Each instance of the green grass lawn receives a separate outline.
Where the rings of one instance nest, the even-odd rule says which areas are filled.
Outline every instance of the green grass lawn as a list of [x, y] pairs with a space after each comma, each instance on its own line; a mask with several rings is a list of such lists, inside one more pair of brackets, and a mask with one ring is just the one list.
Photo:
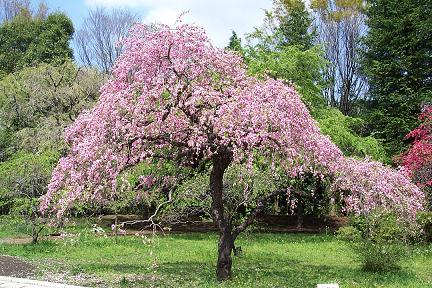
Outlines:
[[339, 283], [341, 287], [432, 287], [432, 247], [415, 247], [410, 258], [404, 259], [401, 270], [389, 273], [371, 273], [363, 272], [348, 247], [331, 235], [282, 234], [252, 233], [243, 235], [236, 243], [243, 248], [243, 255], [234, 259], [233, 270], [234, 276], [232, 280], [219, 284], [215, 280], [215, 270], [217, 235], [210, 233], [173, 234], [159, 235], [153, 240], [135, 236], [119, 237], [116, 245], [114, 237], [97, 237], [88, 233], [81, 233], [81, 235], [60, 240], [44, 240], [37, 245], [0, 244], [0, 254], [20, 256], [39, 265], [39, 275], [53, 275], [67, 281], [79, 280], [80, 285], [119, 287], [314, 287], [318, 283]]

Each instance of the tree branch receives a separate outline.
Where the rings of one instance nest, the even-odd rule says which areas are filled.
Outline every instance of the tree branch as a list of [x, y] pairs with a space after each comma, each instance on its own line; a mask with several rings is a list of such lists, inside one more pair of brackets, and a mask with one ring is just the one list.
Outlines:
[[275, 196], [283, 193], [287, 190], [277, 190], [267, 195], [265, 195], [257, 199], [256, 206], [252, 211], [241, 224], [234, 229], [233, 234], [233, 239], [237, 239], [235, 238], [242, 232], [251, 224], [252, 224], [258, 214], [262, 212], [267, 201], [268, 201]]

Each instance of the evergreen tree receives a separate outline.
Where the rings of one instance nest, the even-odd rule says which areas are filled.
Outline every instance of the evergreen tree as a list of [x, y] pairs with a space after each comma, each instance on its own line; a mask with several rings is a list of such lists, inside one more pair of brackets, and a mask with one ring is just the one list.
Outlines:
[[280, 44], [284, 46], [296, 45], [301, 47], [306, 50], [312, 47], [315, 33], [311, 32], [312, 20], [310, 13], [307, 10], [304, 1], [300, 0], [274, 0], [274, 17], [276, 17], [278, 24], [277, 30], [280, 32]]
[[241, 44], [241, 40], [240, 36], [239, 38], [237, 34], [233, 29], [231, 37], [229, 39], [229, 43], [227, 47], [225, 48], [234, 51], [236, 51], [242, 54], [243, 53], [242, 42]]
[[369, 32], [364, 41], [368, 48], [364, 55], [364, 70], [369, 79], [372, 112], [367, 115], [370, 131], [378, 137], [384, 139], [389, 155], [399, 154], [405, 146], [402, 140], [406, 134], [417, 125], [417, 117], [421, 108], [421, 103], [432, 100], [432, 23], [431, 19], [432, 9], [432, 3], [428, 0], [408, 0], [404, 1], [392, 0], [372, 0], [367, 11], [368, 17]]

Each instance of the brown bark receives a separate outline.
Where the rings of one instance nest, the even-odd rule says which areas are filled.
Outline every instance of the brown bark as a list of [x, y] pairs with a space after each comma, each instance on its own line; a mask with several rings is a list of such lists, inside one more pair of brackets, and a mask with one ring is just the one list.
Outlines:
[[218, 248], [218, 256], [216, 274], [217, 280], [220, 281], [226, 280], [230, 278], [232, 274], [232, 253], [234, 246], [234, 240], [228, 228], [226, 231], [220, 233], [219, 243]]
[[32, 213], [32, 214], [30, 217], [30, 221], [32, 229], [32, 235], [31, 233], [32, 238], [32, 242], [30, 242], [34, 245], [38, 243], [39, 236], [44, 227], [43, 225], [39, 227], [38, 228], [37, 217], [38, 217], [36, 213]]
[[217, 280], [220, 281], [225, 280], [231, 277], [232, 259], [231, 255], [234, 244], [234, 240], [231, 231], [230, 223], [226, 218], [224, 214], [223, 199], [223, 176], [226, 169], [231, 162], [232, 156], [228, 151], [224, 150], [218, 152], [213, 158], [213, 168], [210, 175], [210, 185], [212, 196], [212, 212], [213, 220], [219, 230], [219, 235], [218, 256], [216, 274]]
[[34, 245], [37, 244], [38, 240], [38, 237], [39, 235], [37, 231], [37, 226], [36, 228], [35, 224], [32, 223], [32, 242], [30, 242]]

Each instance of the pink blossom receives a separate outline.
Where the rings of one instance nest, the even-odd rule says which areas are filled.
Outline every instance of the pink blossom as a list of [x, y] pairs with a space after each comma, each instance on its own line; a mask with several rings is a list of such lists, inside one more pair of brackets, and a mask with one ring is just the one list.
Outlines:
[[[351, 191], [346, 201], [348, 209], [357, 213], [366, 213], [375, 207], [382, 206], [406, 214], [413, 215], [422, 207], [423, 195], [404, 175], [381, 164], [367, 160], [345, 159], [338, 147], [322, 134], [294, 88], [274, 79], [259, 80], [246, 74], [245, 64], [238, 55], [212, 46], [202, 28], [179, 22], [175, 27], [161, 25], [156, 28], [138, 24], [131, 30], [130, 36], [123, 42], [125, 51], [118, 59], [113, 70], [113, 76], [101, 89], [101, 96], [95, 107], [79, 116], [73, 125], [65, 130], [65, 137], [71, 148], [70, 153], [60, 160], [53, 173], [48, 192], [42, 199], [41, 210], [45, 212], [56, 212], [59, 217], [76, 202], [102, 201], [122, 192], [117, 187], [117, 177], [131, 167], [150, 158], [171, 159], [184, 166], [193, 166], [196, 161], [205, 161], [223, 149], [232, 152], [234, 163], [247, 163], [250, 168], [257, 154], [268, 159], [270, 167], [274, 159], [280, 159], [288, 178], [310, 172], [319, 177], [333, 174], [335, 191], [346, 190]], [[144, 175], [141, 180], [150, 187], [154, 181]], [[164, 184], [171, 183], [172, 178], [164, 178]]]

